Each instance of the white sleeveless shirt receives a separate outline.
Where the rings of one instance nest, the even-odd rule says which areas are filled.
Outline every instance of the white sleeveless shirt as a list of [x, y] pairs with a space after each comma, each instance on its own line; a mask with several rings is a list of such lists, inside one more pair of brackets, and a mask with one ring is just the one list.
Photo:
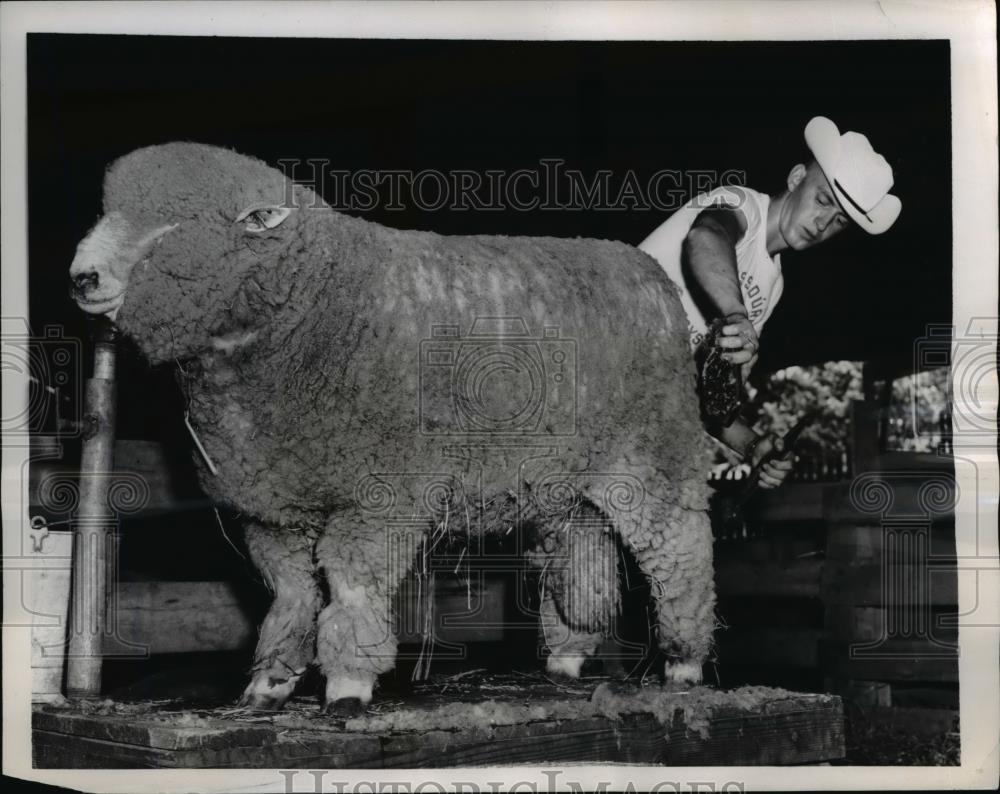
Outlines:
[[730, 186], [719, 188], [693, 198], [650, 234], [638, 247], [655, 258], [680, 291], [681, 301], [687, 315], [692, 349], [698, 346], [710, 325], [691, 296], [682, 268], [682, 244], [696, 217], [704, 210], [712, 206], [731, 207], [742, 211], [748, 227], [736, 246], [737, 269], [743, 301], [752, 324], [759, 335], [781, 296], [783, 289], [780, 255], [770, 256], [766, 249], [766, 222], [770, 200], [767, 195], [745, 187]]

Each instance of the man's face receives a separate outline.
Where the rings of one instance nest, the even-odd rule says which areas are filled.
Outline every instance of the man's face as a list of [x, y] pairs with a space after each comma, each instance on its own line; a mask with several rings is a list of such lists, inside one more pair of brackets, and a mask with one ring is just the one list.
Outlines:
[[783, 206], [778, 221], [780, 234], [789, 247], [795, 250], [804, 250], [828, 239], [850, 225], [850, 219], [842, 210], [826, 177], [818, 165], [814, 162], [807, 167], [799, 165], [792, 169], [788, 179], [789, 193]]

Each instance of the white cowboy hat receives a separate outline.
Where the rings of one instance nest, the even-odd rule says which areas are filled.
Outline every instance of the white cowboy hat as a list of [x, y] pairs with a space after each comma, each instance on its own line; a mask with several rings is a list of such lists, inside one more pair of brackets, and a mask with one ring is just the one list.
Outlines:
[[891, 167], [883, 156], [875, 152], [867, 137], [857, 132], [849, 131], [842, 135], [833, 121], [820, 115], [811, 119], [805, 128], [804, 134], [807, 145], [830, 183], [844, 211], [862, 228], [870, 234], [879, 234], [891, 227], [901, 211], [901, 199], [887, 192], [893, 185], [893, 173]]

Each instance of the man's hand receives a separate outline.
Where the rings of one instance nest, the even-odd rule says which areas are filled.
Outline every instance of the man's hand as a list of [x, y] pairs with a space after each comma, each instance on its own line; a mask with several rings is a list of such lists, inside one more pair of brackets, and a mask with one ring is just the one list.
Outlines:
[[756, 331], [745, 314], [736, 313], [726, 316], [726, 324], [722, 328], [717, 340], [717, 344], [725, 353], [724, 358], [732, 363], [741, 365], [741, 373], [742, 383], [746, 382], [752, 368], [758, 359], [759, 343]]
[[759, 484], [762, 489], [771, 489], [779, 487], [788, 476], [793, 467], [793, 451], [785, 451], [783, 439], [775, 434], [766, 434], [756, 443], [747, 462], [753, 467], [757, 467], [762, 460], [773, 453], [776, 457], [763, 464], [759, 470]]

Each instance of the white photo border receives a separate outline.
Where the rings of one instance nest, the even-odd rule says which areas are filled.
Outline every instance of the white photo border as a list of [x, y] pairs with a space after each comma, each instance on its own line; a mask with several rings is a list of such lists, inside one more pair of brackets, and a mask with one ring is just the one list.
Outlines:
[[[997, 104], [996, 13], [989, 0], [920, 2], [783, 2], [771, 0], [721, 0], [717, 2], [333, 2], [50, 2], [4, 3], [0, 8], [2, 80], [2, 316], [25, 316], [27, 304], [26, 34], [30, 32], [356, 38], [793, 41], [802, 40], [946, 39], [950, 40], [953, 167], [953, 321], [959, 334], [977, 321], [996, 338], [998, 305]], [[745, 790], [995, 788], [1000, 764], [998, 629], [1000, 625], [1000, 565], [996, 537], [998, 481], [995, 428], [968, 450], [956, 443], [955, 455], [960, 501], [956, 508], [956, 541], [971, 570], [978, 570], [978, 587], [960, 587], [960, 615], [975, 612], [977, 627], [961, 630], [960, 687], [962, 762], [961, 767], [659, 768], [578, 765], [440, 770], [341, 770], [335, 777], [351, 786], [361, 781], [408, 784], [413, 791], [421, 781], [436, 781], [453, 792], [456, 781], [493, 791], [498, 781], [530, 791], [553, 791], [569, 782], [609, 781], [611, 789], [675, 791], [672, 781], [703, 791], [737, 780]], [[286, 778], [270, 770], [37, 770], [31, 768], [29, 646], [27, 628], [3, 628], [3, 754], [5, 775], [88, 791], [286, 791]], [[18, 478], [26, 450], [3, 448], [3, 522], [6, 539], [15, 538], [26, 511]], [[5, 412], [27, 404], [27, 384], [3, 377]], [[980, 384], [978, 416], [998, 402], [996, 374]], [[313, 791], [311, 777], [300, 775], [296, 785]], [[5, 597], [18, 584], [4, 573]], [[976, 523], [995, 532], [974, 537]]]

